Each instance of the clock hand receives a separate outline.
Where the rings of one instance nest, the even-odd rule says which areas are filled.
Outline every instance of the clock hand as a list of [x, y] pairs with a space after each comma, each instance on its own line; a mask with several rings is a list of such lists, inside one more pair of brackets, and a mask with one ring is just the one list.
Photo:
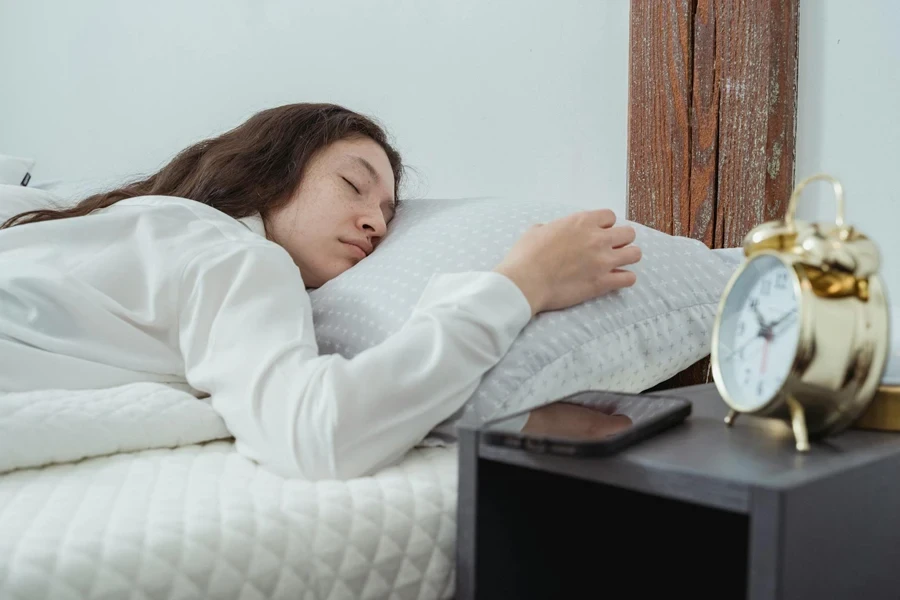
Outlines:
[[734, 356], [742, 351], [759, 338], [765, 336], [758, 335], [751, 338], [739, 347], [734, 350], [722, 359], [724, 361], [728, 361]]
[[796, 308], [789, 311], [771, 323], [764, 324], [762, 325], [758, 335], [765, 338], [770, 342], [775, 336], [775, 328], [784, 322], [793, 315], [796, 315]]
[[775, 321], [768, 325], [760, 331], [760, 335], [769, 341], [773, 340], [776, 335], [776, 328], [781, 329], [781, 325], [792, 322], [791, 317], [795, 317], [797, 314], [796, 309], [792, 309]]
[[789, 311], [778, 319], [770, 324], [766, 323], [762, 314], [757, 305], [753, 304], [752, 308], [755, 313], [760, 324], [759, 332], [739, 347], [734, 350], [721, 360], [725, 361], [729, 360], [734, 356], [739, 353], [759, 338], [763, 338], [765, 342], [763, 363], [761, 368], [764, 373], [765, 368], [768, 346], [769, 342], [774, 338], [774, 328], [783, 323], [790, 317], [796, 314], [796, 308]]
[[767, 361], [768, 345], [775, 336], [774, 326], [781, 325], [787, 322], [789, 318], [797, 314], [796, 309], [793, 309], [771, 324], [760, 329], [759, 333], [748, 340], [740, 346], [721, 359], [723, 361], [727, 361], [746, 348], [759, 338], [763, 338], [764, 342], [763, 355], [763, 361], [761, 367], [761, 372], [765, 372]]
[[760, 335], [762, 335], [762, 332], [770, 326], [766, 324], [764, 317], [761, 312], [757, 304], [751, 302], [751, 308], [755, 313], [761, 329]]
[[797, 309], [795, 308], [789, 311], [776, 320], [767, 327], [772, 330], [790, 317], [797, 314]]

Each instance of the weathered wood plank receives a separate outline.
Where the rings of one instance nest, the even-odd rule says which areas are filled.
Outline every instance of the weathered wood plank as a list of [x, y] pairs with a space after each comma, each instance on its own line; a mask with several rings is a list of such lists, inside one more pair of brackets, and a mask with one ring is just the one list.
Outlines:
[[690, 130], [692, 18], [695, 0], [631, 0], [628, 144], [628, 218], [667, 233], [687, 236], [690, 226]]
[[[628, 218], [668, 233], [688, 235], [713, 247], [739, 247], [746, 232], [762, 221], [782, 217], [793, 185], [795, 145], [799, 0], [631, 0], [628, 145]], [[657, 387], [665, 389], [707, 380], [708, 357]]]
[[799, 0], [715, 0], [716, 60], [720, 98], [719, 119], [716, 214], [714, 240], [715, 247], [739, 247], [746, 232], [763, 221], [783, 216], [793, 184], [796, 112], [798, 22]]
[[689, 212], [691, 216], [689, 236], [704, 242], [708, 246], [713, 247], [716, 208], [719, 120], [719, 82], [716, 63], [716, 25], [714, 0], [698, 0], [693, 21], [693, 71], [691, 129], [691, 159]]

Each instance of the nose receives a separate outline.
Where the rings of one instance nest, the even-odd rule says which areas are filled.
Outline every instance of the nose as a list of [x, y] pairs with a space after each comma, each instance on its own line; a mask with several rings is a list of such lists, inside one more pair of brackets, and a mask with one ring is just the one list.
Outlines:
[[359, 226], [373, 242], [381, 238], [386, 234], [387, 226], [384, 215], [380, 209], [372, 211], [368, 211], [359, 218]]

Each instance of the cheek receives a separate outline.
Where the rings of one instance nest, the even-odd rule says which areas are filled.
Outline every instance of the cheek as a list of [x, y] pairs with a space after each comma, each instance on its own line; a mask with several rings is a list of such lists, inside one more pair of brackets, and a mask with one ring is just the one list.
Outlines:
[[293, 203], [293, 208], [296, 223], [305, 230], [314, 233], [323, 234], [332, 233], [335, 228], [344, 224], [346, 220], [351, 220], [358, 207], [358, 203], [355, 198], [350, 195], [345, 188], [334, 182], [328, 181], [318, 181], [301, 190]]
[[285, 206], [269, 215], [272, 225], [273, 241], [283, 246], [298, 264], [310, 266], [328, 264], [328, 253], [323, 251], [333, 240], [352, 231], [358, 204], [333, 183], [319, 179], [307, 182]]
[[295, 245], [303, 238], [307, 237], [321, 228], [321, 218], [322, 212], [313, 189], [307, 190], [294, 196], [290, 202], [283, 207], [273, 213], [271, 217], [277, 237], [275, 241], [284, 245]]
[[267, 238], [284, 248], [298, 266], [302, 264], [304, 257], [308, 253], [305, 248], [309, 237], [309, 228], [304, 218], [303, 211], [298, 210], [297, 202], [292, 202], [270, 213], [267, 220]]

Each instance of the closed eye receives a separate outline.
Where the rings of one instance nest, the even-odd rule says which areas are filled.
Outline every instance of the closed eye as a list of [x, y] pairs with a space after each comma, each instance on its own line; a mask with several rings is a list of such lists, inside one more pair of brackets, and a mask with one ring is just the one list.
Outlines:
[[342, 179], [358, 194], [360, 194], [360, 190], [349, 180], [345, 177], [341, 176]]

